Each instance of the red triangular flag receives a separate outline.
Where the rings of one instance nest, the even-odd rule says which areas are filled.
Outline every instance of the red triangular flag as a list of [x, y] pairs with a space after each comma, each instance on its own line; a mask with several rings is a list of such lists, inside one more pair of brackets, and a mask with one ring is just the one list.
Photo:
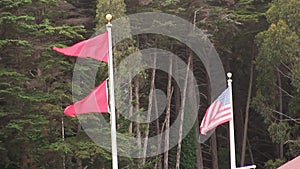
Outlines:
[[68, 56], [73, 56], [83, 58], [91, 58], [108, 63], [108, 32], [106, 32], [90, 39], [85, 40], [75, 44], [73, 46], [64, 48], [53, 47], [53, 50]]
[[91, 92], [88, 96], [72, 105], [70, 105], [65, 109], [64, 113], [69, 116], [74, 117], [79, 114], [83, 114], [93, 112], [105, 113], [109, 112], [108, 104], [107, 85], [107, 80], [106, 80], [102, 83]]

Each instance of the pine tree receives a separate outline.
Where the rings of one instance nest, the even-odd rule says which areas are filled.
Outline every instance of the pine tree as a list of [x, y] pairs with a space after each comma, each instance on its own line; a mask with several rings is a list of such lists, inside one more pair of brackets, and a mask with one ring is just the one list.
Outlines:
[[[89, 157], [94, 158], [98, 154], [104, 153], [89, 141], [85, 134], [80, 141], [66, 138], [62, 143], [61, 124], [61, 120], [64, 107], [71, 103], [71, 78], [74, 59], [60, 56], [52, 51], [51, 47], [55, 45], [66, 44], [71, 44], [72, 41], [83, 39], [82, 33], [85, 33], [83, 26], [74, 26], [62, 25], [57, 22], [57, 18], [63, 18], [63, 11], [60, 11], [60, 5], [65, 6], [67, 3], [55, 0], [43, 1], [25, 1], [27, 0], [15, 1], [6, 0], [1, 2], [0, 15], [1, 38], [0, 41], [1, 55], [0, 72], [1, 83], [0, 83], [1, 113], [1, 127], [0, 131], [1, 145], [0, 164], [1, 168], [63, 168], [67, 165], [73, 166], [71, 160], [73, 157], [67, 153], [78, 154], [75, 156], [87, 160], [86, 156], [80, 155], [90, 142], [92, 149], [84, 150], [85, 154], [90, 154]], [[66, 127], [65, 137], [71, 137], [77, 129]], [[67, 120], [67, 126], [75, 122]], [[80, 136], [76, 137], [80, 140]]]

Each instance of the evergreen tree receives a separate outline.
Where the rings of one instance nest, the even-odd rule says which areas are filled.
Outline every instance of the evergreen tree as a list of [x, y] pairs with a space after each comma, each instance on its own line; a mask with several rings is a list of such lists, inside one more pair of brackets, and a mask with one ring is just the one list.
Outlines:
[[[299, 84], [293, 83], [299, 79], [299, 75], [294, 74], [298, 71], [299, 59], [299, 14], [300, 12], [298, 7], [300, 3], [296, 0], [287, 1], [279, 0], [273, 0], [269, 9], [266, 13], [267, 20], [271, 24], [268, 30], [262, 32], [257, 35], [257, 38], [259, 46], [259, 52], [256, 58], [257, 81], [257, 90], [254, 102], [254, 106], [262, 115], [266, 124], [267, 124], [269, 134], [273, 142], [279, 144], [277, 156], [282, 162], [288, 157], [294, 156], [299, 154], [298, 139], [299, 135], [297, 135], [300, 122], [296, 120], [300, 116], [295, 112], [299, 112], [299, 107], [294, 104], [299, 101]], [[266, 167], [271, 166], [269, 161], [266, 165]], [[281, 163], [276, 162], [278, 166]]]
[[64, 13], [61, 9], [69, 4], [62, 1], [52, 0], [46, 1], [42, 0], [32, 1], [20, 0], [22, 1], [14, 1], [6, 0], [1, 2], [0, 15], [1, 38], [0, 43], [1, 52], [0, 75], [1, 81], [0, 85], [1, 109], [1, 126], [0, 131], [1, 143], [0, 164], [1, 168], [63, 168], [74, 165], [72, 161], [73, 158], [77, 159], [78, 166], [80, 166], [80, 160], [86, 160], [85, 165], [98, 165], [92, 161], [100, 154], [105, 156], [105, 152], [89, 140], [86, 136], [79, 132], [73, 121], [65, 120], [66, 125], [65, 140], [63, 142], [62, 135], [61, 118], [64, 116], [63, 111], [66, 105], [71, 104], [71, 79], [74, 59], [69, 57], [63, 57], [52, 51], [50, 47], [57, 46], [62, 46], [58, 43], [67, 44], [71, 44], [76, 40], [83, 40], [82, 33], [85, 33], [83, 26], [77, 26], [60, 25], [57, 19], [64, 19]]

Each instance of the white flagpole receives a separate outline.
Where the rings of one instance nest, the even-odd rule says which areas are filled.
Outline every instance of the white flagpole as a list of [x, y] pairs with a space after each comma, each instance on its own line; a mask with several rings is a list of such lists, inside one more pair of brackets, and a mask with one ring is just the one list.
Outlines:
[[112, 15], [107, 13], [106, 18], [108, 21], [107, 25], [106, 25], [108, 33], [109, 51], [109, 57], [108, 61], [109, 67], [109, 84], [110, 102], [110, 113], [111, 127], [111, 131], [112, 157], [112, 163], [113, 169], [118, 169], [118, 165], [117, 146], [116, 127], [116, 120], [115, 107], [114, 88], [114, 79], [113, 66], [112, 47], [112, 40], [111, 29], [112, 25], [110, 22], [112, 18]]
[[256, 168], [256, 165], [253, 165], [241, 167], [236, 167], [236, 163], [235, 148], [235, 144], [234, 127], [233, 110], [233, 104], [232, 87], [232, 81], [231, 76], [232, 78], [232, 73], [228, 72], [227, 75], [228, 79], [227, 82], [229, 90], [230, 96], [230, 101], [232, 112], [231, 110], [232, 115], [232, 119], [229, 123], [230, 141], [230, 157], [231, 169], [247, 169]]
[[231, 169], [236, 169], [236, 164], [235, 147], [235, 143], [234, 128], [233, 111], [233, 105], [232, 88], [232, 81], [231, 76], [232, 78], [232, 73], [228, 72], [230, 73], [227, 73], [228, 80], [227, 81], [228, 86], [230, 95], [230, 101], [232, 112], [231, 110], [232, 115], [232, 119], [229, 123], [229, 127], [230, 141], [230, 159]]

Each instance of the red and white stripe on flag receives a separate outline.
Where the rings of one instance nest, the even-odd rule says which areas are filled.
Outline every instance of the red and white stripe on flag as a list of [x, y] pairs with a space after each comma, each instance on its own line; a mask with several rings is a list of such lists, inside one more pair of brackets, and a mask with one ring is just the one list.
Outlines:
[[205, 115], [201, 123], [200, 128], [200, 133], [206, 135], [207, 132], [215, 128], [220, 125], [229, 121], [232, 120], [232, 110], [229, 89], [228, 87], [209, 107], [206, 111]]

